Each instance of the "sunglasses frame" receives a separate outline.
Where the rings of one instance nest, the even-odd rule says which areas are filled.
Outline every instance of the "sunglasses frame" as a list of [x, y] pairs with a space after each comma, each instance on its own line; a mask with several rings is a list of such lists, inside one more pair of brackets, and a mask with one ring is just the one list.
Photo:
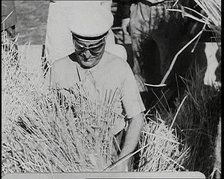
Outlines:
[[[85, 53], [88, 49], [93, 56], [97, 56], [101, 51], [102, 50], [97, 50], [100, 52], [96, 53], [93, 49], [101, 46], [102, 45], [101, 49], [102, 48], [104, 47], [106, 42], [105, 41], [107, 35], [104, 36], [99, 39], [94, 40], [84, 39], [79, 38], [75, 35], [73, 35], [73, 39], [74, 43], [77, 48], [75, 49], [78, 54], [80, 54]], [[87, 46], [79, 42], [83, 42], [83, 43], [87, 42], [94, 43]], [[95, 41], [95, 46], [94, 44]], [[82, 50], [79, 50], [80, 49]]]

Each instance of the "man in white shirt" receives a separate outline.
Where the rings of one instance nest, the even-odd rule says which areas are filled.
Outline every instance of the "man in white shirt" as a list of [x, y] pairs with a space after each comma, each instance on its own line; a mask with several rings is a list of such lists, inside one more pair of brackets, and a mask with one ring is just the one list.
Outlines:
[[[141, 98], [139, 92], [133, 73], [127, 62], [121, 58], [109, 52], [105, 51], [108, 34], [113, 23], [113, 15], [101, 7], [93, 8], [84, 6], [80, 6], [79, 9], [70, 12], [68, 23], [68, 28], [71, 32], [71, 36], [75, 52], [74, 56], [66, 56], [54, 62], [50, 71], [50, 81], [51, 87], [58, 87], [62, 89], [65, 89], [63, 94], [66, 95], [66, 89], [72, 88], [75, 84], [82, 83], [82, 85], [92, 100], [104, 98], [106, 93], [108, 94], [112, 94], [118, 91], [119, 104], [117, 112], [121, 114], [125, 112], [126, 119], [129, 125], [125, 134], [125, 140], [123, 146], [119, 155], [118, 160], [134, 151], [138, 141], [143, 124], [143, 113], [145, 108]], [[115, 135], [119, 133], [125, 126], [125, 118], [114, 121], [112, 132]], [[128, 159], [115, 168], [116, 171], [127, 171], [127, 167]], [[85, 9], [85, 13], [80, 13], [84, 11]]]

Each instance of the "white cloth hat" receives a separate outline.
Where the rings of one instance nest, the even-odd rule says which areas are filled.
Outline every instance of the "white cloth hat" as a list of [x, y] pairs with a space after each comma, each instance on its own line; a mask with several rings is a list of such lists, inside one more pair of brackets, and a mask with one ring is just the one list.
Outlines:
[[112, 27], [113, 23], [113, 17], [112, 12], [99, 5], [90, 4], [84, 3], [84, 5], [80, 5], [75, 8], [72, 9], [68, 18], [69, 28], [71, 32], [77, 35], [85, 37], [95, 37], [100, 36], [104, 34]]

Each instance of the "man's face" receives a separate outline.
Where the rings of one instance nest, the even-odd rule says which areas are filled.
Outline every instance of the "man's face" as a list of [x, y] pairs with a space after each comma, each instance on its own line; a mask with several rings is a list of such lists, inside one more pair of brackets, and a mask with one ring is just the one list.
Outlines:
[[105, 46], [105, 37], [98, 40], [83, 40], [75, 38], [74, 37], [73, 42], [75, 46], [75, 50], [78, 60], [79, 64], [84, 68], [89, 68], [93, 67], [98, 64], [101, 59], [104, 52]]

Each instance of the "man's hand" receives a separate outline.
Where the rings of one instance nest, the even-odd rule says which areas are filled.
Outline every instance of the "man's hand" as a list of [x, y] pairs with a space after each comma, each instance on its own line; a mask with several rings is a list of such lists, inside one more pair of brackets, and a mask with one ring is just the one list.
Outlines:
[[130, 119], [129, 120], [129, 124], [128, 129], [126, 133], [124, 145], [122, 149], [120, 154], [117, 159], [117, 164], [116, 162], [110, 166], [105, 169], [104, 171], [121, 172], [128, 172], [128, 169], [130, 158], [137, 145], [140, 135], [144, 122], [144, 112], [140, 113], [134, 117]]
[[122, 19], [122, 23], [121, 26], [123, 30], [124, 33], [128, 35], [129, 35], [128, 29], [130, 22], [130, 18], [124, 18], [126, 19]]

